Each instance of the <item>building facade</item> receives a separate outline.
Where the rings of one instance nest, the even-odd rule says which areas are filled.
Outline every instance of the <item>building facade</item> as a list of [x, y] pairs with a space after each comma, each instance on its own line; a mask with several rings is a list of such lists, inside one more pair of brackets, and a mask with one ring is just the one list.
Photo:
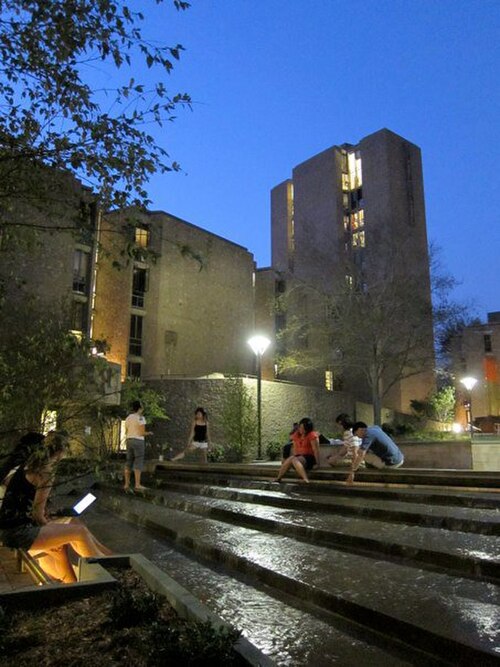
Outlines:
[[[418, 295], [426, 306], [425, 323], [422, 345], [430, 362], [425, 369], [396, 384], [386, 397], [390, 407], [407, 412], [411, 398], [425, 398], [435, 385], [432, 372], [433, 348], [432, 319], [430, 309], [430, 283], [421, 156], [419, 147], [386, 129], [363, 138], [357, 145], [345, 144], [332, 147], [296, 166], [291, 177], [274, 188], [271, 193], [271, 220], [272, 266], [261, 273], [261, 277], [267, 286], [269, 303], [279, 294], [296, 292], [301, 295], [294, 303], [293, 296], [288, 300], [288, 313], [276, 313], [269, 318], [268, 325], [277, 335], [294, 313], [306, 319], [324, 308], [323, 296], [333, 294], [338, 286], [347, 284], [369, 292], [382, 283], [407, 285], [407, 298], [411, 299]], [[335, 378], [329, 364], [328, 356], [335, 347], [335, 340], [323, 340], [318, 328], [312, 327], [304, 344], [310, 349], [315, 348], [319, 357], [324, 346], [325, 364], [306, 374], [307, 381], [324, 382], [330, 388], [335, 388]], [[369, 399], [361, 378], [354, 374], [343, 379], [343, 387], [354, 391], [360, 398]], [[362, 284], [354, 284], [354, 273], [362, 277]], [[274, 281], [269, 279], [269, 271], [274, 275]]]
[[219, 373], [227, 374], [252, 373], [254, 360], [247, 341], [254, 329], [254, 278], [255, 268], [253, 256], [244, 248], [165, 212], [118, 212], [104, 217], [100, 232], [100, 253], [97, 271], [95, 306], [93, 316], [93, 336], [106, 341], [109, 347], [107, 358], [121, 365], [123, 377], [160, 378], [172, 376], [196, 377]]
[[[455, 380], [456, 391], [461, 405], [470, 403], [473, 419], [484, 431], [500, 430], [500, 312], [492, 312], [487, 314], [487, 322], [475, 324], [464, 328], [458, 335], [454, 336], [451, 342], [451, 351], [452, 369]], [[472, 377], [478, 382], [469, 393], [460, 381], [465, 377]], [[465, 419], [464, 411], [459, 411], [459, 418]]]

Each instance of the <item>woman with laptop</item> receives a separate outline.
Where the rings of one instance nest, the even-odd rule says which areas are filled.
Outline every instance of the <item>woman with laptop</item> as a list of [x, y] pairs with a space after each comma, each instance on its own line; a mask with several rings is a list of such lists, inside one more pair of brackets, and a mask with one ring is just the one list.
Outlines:
[[[45, 436], [38, 434], [31, 434], [29, 447], [17, 448], [0, 471], [0, 483], [6, 483], [6, 489], [0, 511], [0, 537], [6, 547], [24, 549], [37, 559], [43, 570], [56, 580], [66, 583], [72, 583], [77, 581], [70, 558], [69, 547], [80, 557], [96, 557], [110, 555], [110, 551], [97, 540], [83, 523], [75, 519], [50, 519], [46, 513], [47, 501], [51, 492], [56, 468], [64, 453], [67, 443], [66, 435], [56, 432], [51, 432]], [[19, 460], [21, 449], [26, 458]], [[15, 465], [19, 466], [13, 473], [12, 469]]]

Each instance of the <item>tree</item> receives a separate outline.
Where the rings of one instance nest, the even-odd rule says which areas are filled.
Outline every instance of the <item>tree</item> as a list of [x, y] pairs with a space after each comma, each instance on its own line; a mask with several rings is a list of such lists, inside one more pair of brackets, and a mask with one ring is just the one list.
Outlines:
[[284, 352], [280, 360], [280, 369], [286, 372], [315, 368], [323, 370], [329, 368], [346, 382], [348, 387], [359, 387], [361, 382], [369, 389], [376, 424], [381, 422], [382, 401], [398, 382], [424, 372], [433, 373], [435, 368], [435, 353], [433, 341], [433, 323], [438, 332], [459, 309], [448, 297], [454, 280], [437, 270], [436, 251], [431, 249], [432, 302], [429, 292], [414, 273], [402, 271], [396, 257], [387, 259], [382, 272], [379, 267], [367, 271], [353, 260], [348, 260], [342, 268], [344, 279], [338, 280], [330, 294], [321, 293], [304, 284], [296, 283], [279, 306], [286, 311], [290, 299], [300, 304], [308, 294], [307, 319], [302, 314], [287, 317], [287, 324], [278, 336]]
[[257, 425], [256, 415], [252, 399], [247, 388], [240, 378], [232, 377], [225, 380], [221, 422], [227, 443], [226, 450], [226, 457], [237, 462], [243, 461], [244, 457], [249, 454], [256, 441]]
[[[181, 105], [190, 105], [189, 95], [183, 93], [169, 94], [164, 80], [181, 54], [182, 45], [157, 45], [149, 41], [143, 33], [145, 16], [121, 1], [102, 0], [4, 0], [0, 4], [0, 102], [2, 109], [0, 120], [0, 236], [10, 236], [18, 228], [25, 226], [45, 228], [44, 220], [33, 221], [33, 208], [57, 220], [62, 208], [73, 208], [79, 225], [84, 227], [89, 217], [79, 206], [81, 195], [69, 175], [75, 176], [96, 193], [104, 209], [132, 205], [143, 206], [148, 203], [146, 187], [150, 174], [180, 169], [147, 128], [173, 120], [175, 111]], [[141, 67], [157, 78], [149, 84], [151, 76], [144, 74], [144, 81], [136, 80], [130, 70], [138, 71]], [[97, 71], [113, 85], [95, 83]], [[174, 0], [176, 10], [185, 10], [190, 3]], [[155, 0], [157, 5], [165, 0]]]
[[68, 331], [67, 316], [63, 308], [50, 309], [24, 301], [19, 303], [15, 312], [7, 310], [3, 313], [0, 328], [0, 433], [5, 436], [28, 430], [39, 430], [48, 411], [57, 411], [59, 420], [70, 420], [102, 399], [106, 390], [108, 366], [104, 360], [91, 354], [91, 342], [83, 337], [79, 339]]

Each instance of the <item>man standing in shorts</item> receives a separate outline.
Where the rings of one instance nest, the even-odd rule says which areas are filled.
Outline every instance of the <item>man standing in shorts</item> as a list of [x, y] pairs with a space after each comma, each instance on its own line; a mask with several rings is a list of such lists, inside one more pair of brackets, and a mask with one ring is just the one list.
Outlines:
[[132, 412], [127, 417], [125, 421], [126, 442], [127, 448], [125, 469], [124, 470], [124, 488], [125, 492], [130, 492], [130, 478], [132, 468], [134, 473], [135, 491], [143, 491], [147, 488], [141, 485], [141, 475], [144, 464], [145, 446], [145, 435], [151, 435], [151, 432], [146, 432], [146, 421], [143, 415], [143, 407], [140, 401], [134, 401], [132, 404]]

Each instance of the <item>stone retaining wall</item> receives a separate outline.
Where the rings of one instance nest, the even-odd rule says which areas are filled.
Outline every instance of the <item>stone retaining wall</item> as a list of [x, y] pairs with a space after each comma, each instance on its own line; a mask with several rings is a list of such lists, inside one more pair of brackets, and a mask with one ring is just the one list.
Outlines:
[[[354, 404], [350, 395], [340, 392], [332, 392], [319, 388], [281, 382], [273, 382], [262, 380], [262, 446], [264, 454], [268, 442], [272, 440], [285, 441], [293, 423], [306, 415], [312, 418], [317, 429], [329, 435], [337, 434], [338, 428], [333, 421], [339, 412], [353, 413]], [[151, 380], [147, 383], [166, 398], [166, 411], [170, 419], [154, 425], [154, 444], [168, 444], [175, 453], [186, 445], [191, 422], [196, 406], [202, 406], [208, 411], [212, 441], [216, 443], [226, 444], [222, 427], [222, 413], [227, 385], [224, 378], [216, 379], [173, 379]], [[257, 381], [253, 378], [243, 378], [242, 381], [249, 391], [256, 406]]]

